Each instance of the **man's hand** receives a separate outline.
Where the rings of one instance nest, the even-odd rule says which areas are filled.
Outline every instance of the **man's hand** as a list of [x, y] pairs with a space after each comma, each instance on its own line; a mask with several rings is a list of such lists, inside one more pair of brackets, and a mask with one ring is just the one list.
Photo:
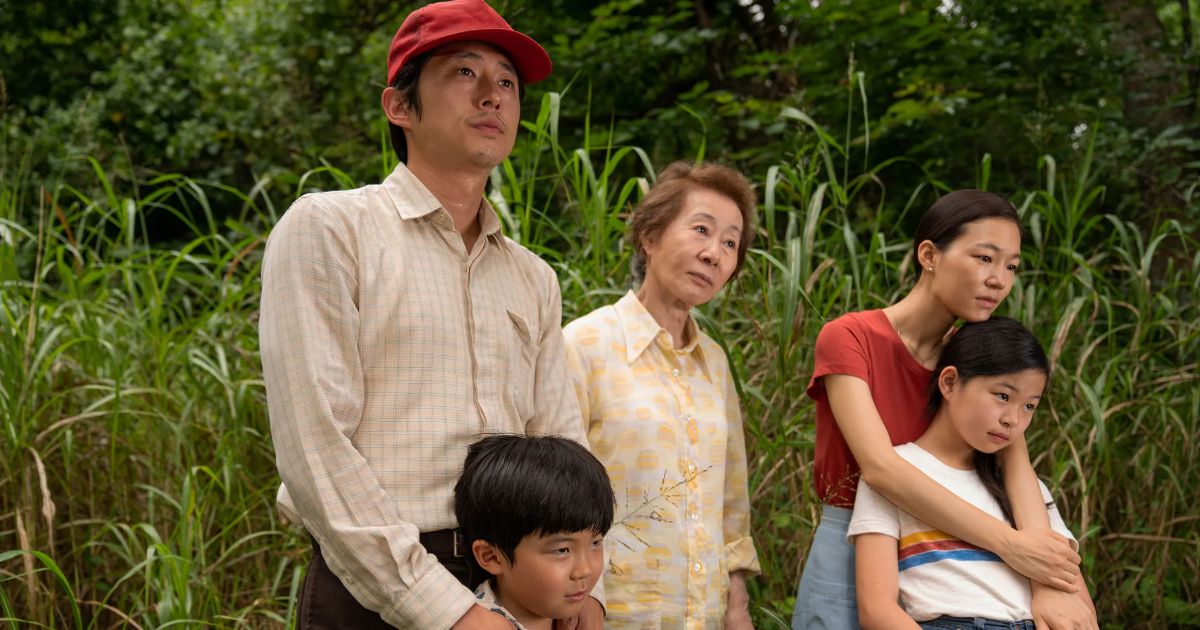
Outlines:
[[586, 599], [578, 616], [566, 619], [554, 620], [554, 626], [555, 630], [601, 630], [604, 626], [604, 610], [598, 600], [590, 596]]
[[1075, 593], [1078, 589], [1076, 581], [1080, 576], [1079, 567], [1080, 557], [1072, 548], [1067, 538], [1047, 528], [1011, 530], [1005, 550], [999, 554], [1004, 562], [1015, 571], [1027, 577], [1033, 582], [1041, 583], [1069, 593]]
[[1031, 580], [1033, 617], [1038, 630], [1099, 630], [1094, 608], [1090, 605], [1090, 598], [1083, 597], [1078, 593], [1069, 593]]
[[472, 605], [470, 609], [452, 626], [452, 630], [513, 630], [513, 624], [500, 614], [494, 613], [478, 605]]
[[728, 630], [753, 630], [753, 626], [748, 609], [749, 599], [745, 583], [745, 573], [741, 571], [730, 573], [728, 598], [724, 626]]

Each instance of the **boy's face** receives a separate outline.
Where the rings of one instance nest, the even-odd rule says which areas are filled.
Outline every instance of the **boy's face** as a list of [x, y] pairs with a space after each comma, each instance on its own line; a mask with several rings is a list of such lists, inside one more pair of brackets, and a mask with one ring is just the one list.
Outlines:
[[495, 553], [494, 561], [483, 567], [496, 576], [498, 596], [502, 605], [524, 625], [531, 625], [542, 619], [564, 619], [577, 616], [590, 592], [602, 574], [604, 558], [603, 536], [590, 530], [572, 533], [559, 533], [547, 535], [529, 535], [523, 538], [514, 550], [514, 561], [510, 563], [500, 553]]

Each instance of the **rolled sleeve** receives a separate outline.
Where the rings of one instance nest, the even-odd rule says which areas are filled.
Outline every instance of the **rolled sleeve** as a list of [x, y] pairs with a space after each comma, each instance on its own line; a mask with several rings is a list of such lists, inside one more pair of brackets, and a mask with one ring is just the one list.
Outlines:
[[726, 474], [724, 499], [723, 531], [725, 543], [725, 558], [729, 572], [744, 571], [756, 575], [762, 572], [750, 530], [750, 511], [744, 430], [737, 391], [733, 381], [732, 365], [724, 372], [728, 375], [724, 386], [728, 431], [725, 470]]
[[409, 589], [398, 591], [392, 604], [380, 614], [385, 621], [400, 628], [450, 628], [477, 603], [476, 598], [449, 573], [444, 570], [432, 575], [416, 589]]

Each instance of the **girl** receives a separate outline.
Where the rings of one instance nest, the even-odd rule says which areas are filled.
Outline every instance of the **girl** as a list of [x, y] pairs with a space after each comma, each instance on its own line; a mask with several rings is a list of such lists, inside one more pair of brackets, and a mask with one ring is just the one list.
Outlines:
[[817, 493], [823, 504], [822, 515], [801, 580], [792, 624], [795, 629], [823, 628], [850, 629], [858, 627], [854, 572], [854, 548], [845, 538], [860, 473], [873, 488], [905, 511], [950, 534], [995, 553], [1013, 569], [1033, 580], [1035, 616], [1054, 629], [1097, 628], [1094, 616], [1074, 595], [1079, 558], [1064, 537], [1052, 531], [1023, 440], [1019, 435], [1001, 457], [1017, 528], [992, 517], [945, 489], [895, 453], [892, 446], [916, 440], [928, 426], [925, 392], [938, 358], [957, 320], [986, 321], [1011, 290], [1020, 260], [1021, 239], [1017, 212], [1002, 196], [978, 190], [958, 190], [939, 198], [920, 221], [911, 251], [917, 275], [916, 285], [898, 302], [884, 309], [847, 314], [824, 325], [815, 345], [815, 365], [807, 393], [816, 403], [817, 427], [814, 474]]
[[[992, 516], [1012, 522], [1012, 511], [996, 455], [1024, 434], [1041, 399], [1048, 378], [1049, 362], [1034, 336], [1014, 319], [996, 317], [982, 322], [966, 324], [946, 343], [930, 389], [929, 408], [934, 417], [929, 429], [914, 442], [895, 447], [896, 453], [959, 497]], [[944, 533], [900, 509], [860, 480], [848, 537], [855, 544], [859, 619], [864, 628], [976, 628], [1033, 629], [1030, 583], [1003, 563], [998, 556]], [[1053, 504], [1047, 488], [1038, 481], [1053, 530], [1074, 541]], [[1087, 607], [1092, 607], [1086, 588], [1079, 580], [1078, 596]]]

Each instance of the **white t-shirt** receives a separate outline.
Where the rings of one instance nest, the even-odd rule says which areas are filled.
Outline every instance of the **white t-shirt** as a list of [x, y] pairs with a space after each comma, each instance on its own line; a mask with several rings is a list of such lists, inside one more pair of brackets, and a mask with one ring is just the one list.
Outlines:
[[[915, 621], [926, 621], [942, 615], [985, 618], [1003, 621], [1014, 621], [1032, 618], [1029, 580], [1012, 570], [997, 555], [937, 530], [901, 510], [860, 479], [853, 515], [847, 533], [847, 540], [852, 542], [855, 535], [869, 533], [883, 534], [898, 540], [899, 578], [899, 604]], [[990, 495], [975, 471], [951, 468], [913, 442], [895, 447], [896, 453], [958, 496], [989, 514], [1004, 520], [999, 503]], [[1051, 529], [1069, 538], [1076, 547], [1075, 538], [1066, 527], [1055, 505], [1049, 511]], [[1039, 481], [1044, 501], [1051, 503], [1049, 490]]]

